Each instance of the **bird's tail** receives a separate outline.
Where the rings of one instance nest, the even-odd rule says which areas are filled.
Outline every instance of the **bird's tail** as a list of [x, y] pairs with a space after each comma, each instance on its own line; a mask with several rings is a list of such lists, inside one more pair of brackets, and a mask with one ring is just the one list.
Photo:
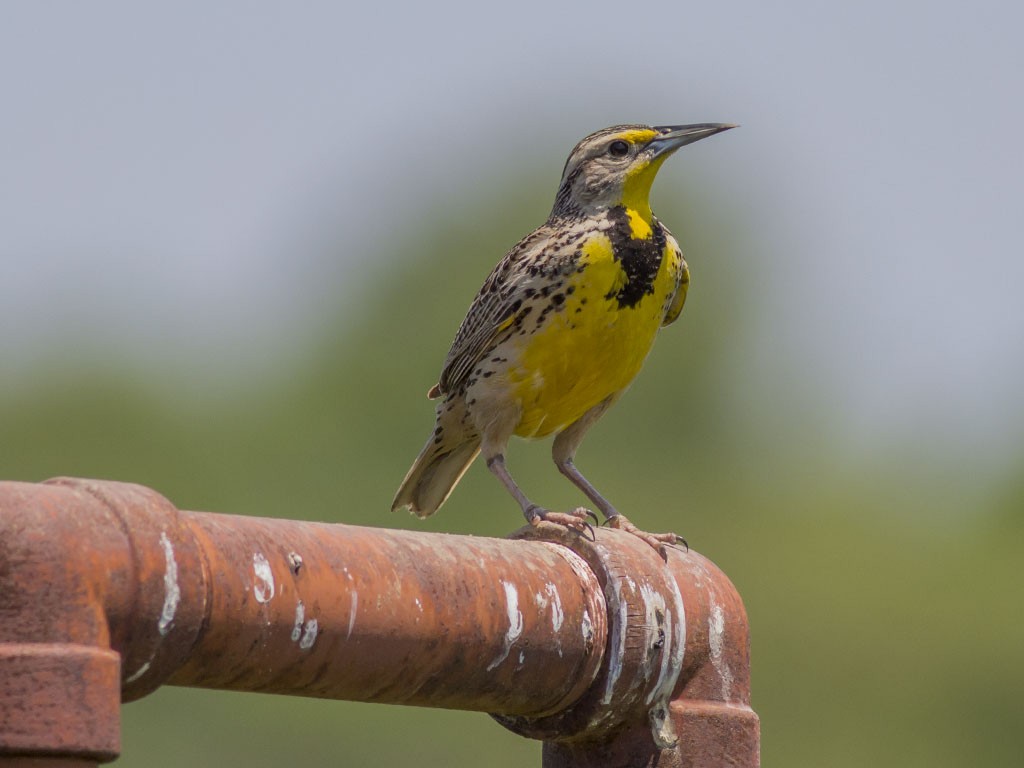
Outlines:
[[406, 507], [419, 518], [429, 517], [442, 505], [480, 451], [480, 442], [478, 438], [469, 439], [452, 447], [435, 443], [431, 437], [413, 464], [399, 488], [392, 505], [393, 511]]

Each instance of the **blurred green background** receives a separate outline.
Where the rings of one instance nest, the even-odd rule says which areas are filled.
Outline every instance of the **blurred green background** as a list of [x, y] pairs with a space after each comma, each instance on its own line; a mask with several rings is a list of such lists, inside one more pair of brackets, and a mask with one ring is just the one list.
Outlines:
[[[742, 128], [687, 149], [665, 166], [654, 190], [654, 208], [680, 239], [694, 278], [682, 320], [663, 333], [634, 388], [587, 437], [577, 462], [602, 490], [644, 528], [678, 530], [731, 576], [746, 601], [752, 628], [753, 706], [761, 718], [763, 763], [768, 766], [1016, 766], [1024, 763], [1019, 729], [1024, 719], [1024, 437], [1019, 256], [1020, 152], [962, 143], [960, 123], [923, 120], [915, 137], [881, 130], [880, 121], [931, 114], [952, 89], [970, 114], [1009, 72], [1009, 6], [982, 3], [968, 24], [941, 4], [922, 22], [912, 3], [808, 18], [799, 2], [758, 22], [753, 11], [657, 7], [628, 30], [654, 37], [641, 68], [622, 66], [616, 5], [573, 6], [607, 56], [586, 58], [557, 32], [580, 18], [531, 6], [498, 12], [509, 31], [457, 4], [395, 26], [364, 8], [353, 18], [324, 6], [303, 20], [270, 10], [210, 13], [186, 4], [170, 21], [126, 8], [80, 22], [118, 48], [143, 40], [123, 58], [90, 47], [83, 70], [100, 60], [92, 87], [108, 100], [68, 96], [78, 69], [46, 70], [40, 46], [14, 97], [55, 114], [148, 114], [169, 92], [126, 85], [137, 71], [167, 85], [142, 49], [151, 44], [186, 74], [169, 93], [174, 120], [121, 138], [165, 165], [127, 173], [125, 157], [74, 137], [91, 126], [71, 120], [67, 136], [26, 131], [7, 147], [38, 154], [19, 186], [8, 173], [0, 198], [11, 215], [3, 255], [0, 477], [32, 481], [63, 474], [140, 482], [162, 492], [180, 508], [497, 536], [520, 526], [519, 510], [482, 466], [474, 466], [440, 514], [424, 522], [387, 511], [394, 491], [433, 424], [425, 397], [469, 301], [499, 255], [546, 216], [566, 152], [582, 134], [614, 122], [738, 121]], [[539, 765], [540, 745], [512, 736], [484, 715], [166, 688], [123, 709], [123, 766], [222, 765]], [[516, 476], [533, 497], [557, 508], [581, 502], [550, 462], [548, 444], [515, 443], [509, 457]], [[34, 28], [74, 50], [75, 24], [26, 13]], [[940, 72], [933, 83], [922, 63], [955, 69], [974, 61], [978, 90]], [[846, 66], [843, 52], [864, 46], [893, 67]], [[318, 53], [333, 33], [341, 40], [300, 79], [288, 62]], [[406, 46], [345, 54], [360, 34], [377, 43], [397, 34]], [[345, 108], [320, 120], [310, 87], [320, 87]], [[303, 128], [322, 122], [331, 136], [307, 152]], [[280, 159], [294, 155], [322, 172], [282, 174]], [[30, 111], [14, 110], [13, 127], [36, 127]], [[29, 200], [50, 200], [33, 230]], [[220, 226], [244, 234], [217, 249]], [[373, 99], [356, 99], [360, 78], [373, 85]], [[517, 29], [532, 46], [529, 57], [510, 39]], [[464, 58], [431, 71], [433, 55]], [[53, 161], [61, 152], [97, 169]], [[230, 158], [214, 177], [208, 158]], [[952, 149], [976, 154], [957, 166]], [[879, 159], [857, 141], [878, 142]]]

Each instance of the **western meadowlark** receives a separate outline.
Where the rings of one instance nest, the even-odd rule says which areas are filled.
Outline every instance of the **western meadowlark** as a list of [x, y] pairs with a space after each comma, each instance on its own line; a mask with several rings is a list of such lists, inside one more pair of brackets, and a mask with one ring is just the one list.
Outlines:
[[400, 486], [391, 509], [406, 507], [421, 518], [431, 515], [440, 507], [478, 454], [482, 452], [488, 467], [517, 501], [529, 523], [552, 522], [582, 532], [597, 515], [582, 507], [568, 512], [552, 512], [533, 503], [512, 479], [503, 454], [511, 435], [534, 439], [554, 435], [552, 454], [556, 467], [586, 495], [612, 526], [635, 534], [664, 554], [663, 545], [685, 542], [674, 533], [654, 534], [641, 531], [607, 501], [574, 465], [574, 455], [586, 431], [623, 393], [639, 371], [652, 346], [658, 329], [675, 321], [683, 306], [690, 277], [676, 238], [654, 217], [648, 200], [652, 182], [663, 161], [681, 147], [733, 127], [727, 123], [672, 126], [619, 125], [593, 133], [579, 142], [568, 157], [549, 220], [512, 248], [491, 272], [471, 305], [446, 358], [438, 383], [427, 394], [438, 400], [435, 429]]

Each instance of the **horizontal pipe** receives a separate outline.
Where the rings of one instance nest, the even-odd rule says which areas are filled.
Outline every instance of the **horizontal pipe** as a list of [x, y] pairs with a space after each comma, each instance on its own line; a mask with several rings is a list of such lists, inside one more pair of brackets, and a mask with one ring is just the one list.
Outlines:
[[[206, 625], [186, 663], [167, 680], [170, 684], [492, 712], [535, 715], [560, 710], [581, 696], [597, 673], [605, 642], [605, 606], [594, 574], [572, 562], [573, 553], [536, 543], [186, 512], [184, 520], [199, 544], [211, 574]], [[178, 580], [193, 577], [179, 571]]]
[[551, 768], [616, 765], [757, 765], [758, 719], [750, 709], [746, 617], [737, 593], [719, 569], [696, 553], [671, 552], [666, 563], [636, 537], [601, 529], [591, 539], [546, 526], [525, 529], [505, 540], [179, 511], [159, 494], [138, 485], [61, 478], [44, 484], [0, 483], [0, 758], [22, 756], [105, 762], [120, 753], [118, 706], [166, 684], [487, 711], [515, 732], [545, 741], [544, 765]]

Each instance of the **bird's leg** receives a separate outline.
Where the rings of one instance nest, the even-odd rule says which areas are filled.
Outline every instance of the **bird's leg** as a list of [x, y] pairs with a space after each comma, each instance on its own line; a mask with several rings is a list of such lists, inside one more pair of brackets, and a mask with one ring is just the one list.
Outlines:
[[681, 544], [688, 549], [688, 544], [684, 538], [675, 533], [652, 533], [641, 530], [625, 516], [617, 511], [588, 481], [574, 464], [572, 459], [568, 458], [561, 462], [556, 461], [559, 470], [575, 484], [579, 489], [583, 491], [605, 517], [609, 526], [619, 529], [637, 536], [664, 555], [663, 546]]
[[536, 526], [542, 521], [552, 522], [580, 532], [588, 530], [594, 535], [587, 517], [592, 517], [596, 525], [597, 517], [589, 510], [581, 508], [565, 513], [547, 510], [531, 502], [514, 481], [506, 467], [503, 454], [498, 453], [486, 459], [487, 467], [502, 483], [519, 504], [527, 521], [532, 525]]
[[557, 435], [553, 443], [552, 454], [554, 461], [560, 472], [585, 494], [605, 517], [610, 526], [637, 536], [665, 557], [664, 546], [681, 544], [688, 549], [687, 541], [676, 533], [651, 533], [640, 530], [630, 521], [612, 506], [583, 475], [574, 463], [574, 455], [586, 431], [617, 398], [612, 396], [588, 411], [581, 418]]

